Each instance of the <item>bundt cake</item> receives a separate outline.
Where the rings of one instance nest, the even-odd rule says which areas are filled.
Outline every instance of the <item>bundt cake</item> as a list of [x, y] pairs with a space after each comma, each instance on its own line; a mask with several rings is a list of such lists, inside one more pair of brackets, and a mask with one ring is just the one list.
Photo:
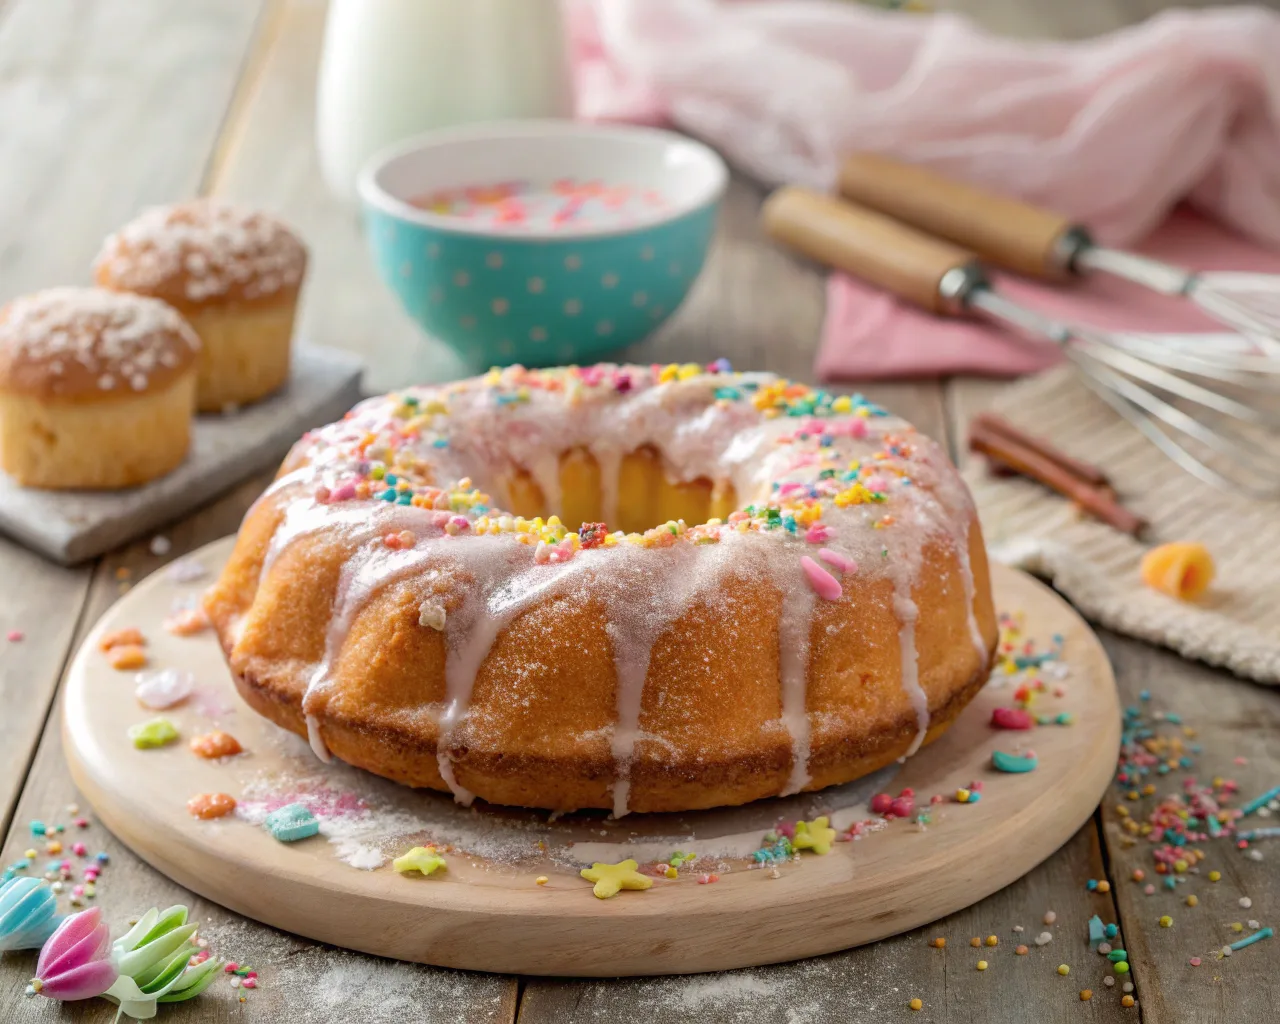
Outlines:
[[722, 361], [707, 367], [604, 365], [537, 370], [512, 367], [448, 385], [407, 389], [361, 403], [341, 421], [308, 434], [292, 449], [275, 482], [247, 513], [229, 563], [204, 600], [240, 691], [256, 711], [308, 739], [316, 752], [414, 786], [451, 791], [457, 799], [564, 810], [673, 811], [734, 804], [846, 782], [912, 752], [944, 731], [985, 681], [997, 633], [984, 546], [968, 491], [939, 446], [860, 396], [837, 396], [764, 374], [734, 372]]

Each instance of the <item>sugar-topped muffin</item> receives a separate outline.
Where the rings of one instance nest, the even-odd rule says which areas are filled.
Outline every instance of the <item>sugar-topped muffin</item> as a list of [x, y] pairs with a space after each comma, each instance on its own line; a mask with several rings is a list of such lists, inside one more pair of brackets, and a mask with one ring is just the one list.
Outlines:
[[202, 340], [196, 405], [201, 412], [223, 411], [260, 399], [282, 386], [288, 378], [294, 315], [308, 257], [302, 243], [288, 227], [266, 213], [220, 199], [204, 198], [147, 210], [106, 240], [94, 264], [95, 280], [102, 287], [160, 298], [181, 312]]
[[175, 309], [158, 300], [96, 288], [53, 288], [17, 299], [0, 310], [0, 468], [26, 487], [113, 489], [141, 484], [173, 470], [187, 454], [194, 408], [200, 339]]

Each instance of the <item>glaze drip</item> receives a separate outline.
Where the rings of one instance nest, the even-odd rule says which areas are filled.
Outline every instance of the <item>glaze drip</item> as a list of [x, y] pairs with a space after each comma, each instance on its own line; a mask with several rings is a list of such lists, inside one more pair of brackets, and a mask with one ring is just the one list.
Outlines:
[[[956, 543], [974, 645], [986, 656], [974, 610], [974, 583], [965, 541], [973, 515], [967, 492], [937, 446], [868, 402], [820, 394], [766, 375], [605, 366], [552, 371], [512, 369], [438, 388], [418, 388], [362, 403], [345, 420], [307, 436], [293, 452], [298, 467], [279, 479], [258, 503], [277, 502], [286, 510], [263, 560], [264, 576], [292, 545], [321, 531], [335, 531], [349, 551], [336, 589], [323, 657], [311, 672], [303, 701], [309, 739], [318, 757], [329, 757], [320, 729], [348, 635], [362, 610], [386, 587], [409, 579], [446, 603], [444, 700], [434, 709], [439, 775], [461, 803], [474, 797], [458, 779], [454, 753], [467, 721], [475, 684], [500, 635], [521, 613], [556, 595], [601, 602], [616, 675], [616, 710], [608, 744], [614, 767], [612, 810], [619, 818], [631, 810], [636, 767], [655, 757], [663, 741], [641, 730], [647, 687], [654, 685], [652, 651], [682, 615], [704, 605], [713, 616], [727, 576], [738, 573], [781, 592], [778, 644], [779, 722], [790, 740], [792, 765], [780, 792], [794, 794], [809, 784], [813, 727], [807, 706], [811, 637], [818, 598], [800, 570], [800, 558], [825, 548], [842, 556], [842, 572], [891, 580], [901, 656], [901, 678], [918, 726], [908, 753], [917, 751], [929, 728], [928, 698], [919, 681], [914, 590], [926, 541], [948, 538]], [[600, 480], [599, 504], [607, 524], [617, 517], [624, 454], [646, 447], [659, 451], [668, 482], [707, 480], [733, 488], [743, 506], [724, 521], [671, 522], [642, 533], [577, 533], [554, 517], [522, 519], [495, 508], [473, 479], [498, 486], [524, 470], [552, 509], [562, 505], [560, 459], [577, 448], [595, 460]]]

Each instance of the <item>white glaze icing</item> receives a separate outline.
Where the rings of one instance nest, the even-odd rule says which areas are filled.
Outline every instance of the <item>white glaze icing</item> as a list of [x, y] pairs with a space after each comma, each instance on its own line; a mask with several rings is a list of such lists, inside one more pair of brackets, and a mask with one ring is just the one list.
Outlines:
[[[653, 645], [694, 603], [716, 599], [726, 570], [745, 567], [783, 592], [779, 637], [780, 718], [792, 745], [792, 766], [783, 792], [797, 792], [808, 783], [811, 725], [806, 703], [811, 622], [818, 599], [798, 569], [800, 556], [817, 550], [784, 530], [738, 532], [721, 527], [715, 542], [651, 548], [627, 544], [581, 551], [560, 564], [536, 564], [534, 546], [518, 543], [516, 536], [450, 536], [440, 525], [447, 498], [429, 508], [331, 498], [373, 454], [388, 456], [404, 417], [403, 394], [365, 401], [345, 420], [307, 436], [298, 449], [310, 463], [278, 480], [269, 493], [287, 508], [264, 560], [264, 575], [292, 543], [319, 530], [335, 531], [352, 550], [338, 585], [324, 657], [311, 676], [303, 705], [314, 750], [328, 756], [315, 722], [331, 691], [333, 672], [353, 621], [378, 591], [399, 580], [432, 572], [447, 577], [454, 597], [446, 622], [446, 697], [436, 712], [439, 772], [460, 801], [472, 798], [455, 776], [449, 745], [467, 719], [473, 686], [496, 638], [522, 612], [555, 592], [581, 592], [604, 602], [617, 677], [617, 712], [609, 744], [615, 764], [614, 813], [628, 813], [632, 766], [645, 749], [640, 719]], [[713, 402], [716, 387], [770, 386], [769, 375], [702, 376], [618, 393], [606, 388], [531, 389], [522, 402], [495, 405], [494, 392], [509, 394], [519, 385], [502, 378], [498, 388], [486, 387], [482, 378], [441, 389], [411, 389], [422, 410], [438, 399], [448, 408], [425, 416], [408, 449], [425, 464], [424, 479], [446, 488], [463, 476], [498, 494], [517, 466], [528, 471], [553, 509], [560, 501], [558, 453], [584, 447], [600, 466], [605, 521], [616, 515], [618, 470], [624, 454], [649, 444], [661, 453], [666, 474], [673, 482], [707, 478], [733, 484], [741, 506], [817, 486], [823, 465], [869, 464], [885, 488], [884, 502], [837, 507], [823, 490], [821, 522], [832, 531], [825, 544], [859, 564], [860, 575], [889, 577], [899, 626], [902, 684], [918, 726], [909, 754], [921, 745], [929, 724], [928, 698], [920, 684], [915, 639], [917, 608], [912, 596], [926, 540], [938, 536], [956, 542], [974, 645], [986, 656], [972, 607], [974, 586], [965, 542], [973, 513], [967, 491], [936, 445], [891, 416], [766, 419], [747, 401]], [[392, 551], [381, 538], [402, 530], [414, 532], [412, 549]], [[349, 453], [356, 437], [392, 438], [366, 446], [363, 459]], [[873, 527], [885, 517], [896, 521], [886, 530]], [[887, 438], [905, 437], [898, 453]], [[622, 368], [640, 378], [647, 368]]]

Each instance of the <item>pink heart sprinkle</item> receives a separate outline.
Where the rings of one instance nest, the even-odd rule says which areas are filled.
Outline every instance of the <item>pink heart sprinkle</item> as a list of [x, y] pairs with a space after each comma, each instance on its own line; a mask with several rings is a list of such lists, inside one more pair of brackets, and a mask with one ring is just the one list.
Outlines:
[[826, 542], [832, 535], [831, 529], [822, 523], [817, 523], [810, 527], [805, 533], [804, 540], [810, 544], [821, 544]]
[[1191, 957], [1189, 961], [1191, 966], [1200, 966], [1202, 962], [1201, 957]]
[[1019, 709], [1000, 707], [993, 709], [990, 723], [994, 728], [1021, 730], [1031, 729], [1035, 723], [1028, 712]]
[[841, 553], [825, 547], [818, 551], [818, 557], [832, 567], [845, 574], [856, 573], [858, 568], [857, 563]]
[[802, 556], [800, 562], [810, 584], [819, 597], [831, 601], [838, 600], [842, 594], [841, 584], [829, 573], [808, 556]]

